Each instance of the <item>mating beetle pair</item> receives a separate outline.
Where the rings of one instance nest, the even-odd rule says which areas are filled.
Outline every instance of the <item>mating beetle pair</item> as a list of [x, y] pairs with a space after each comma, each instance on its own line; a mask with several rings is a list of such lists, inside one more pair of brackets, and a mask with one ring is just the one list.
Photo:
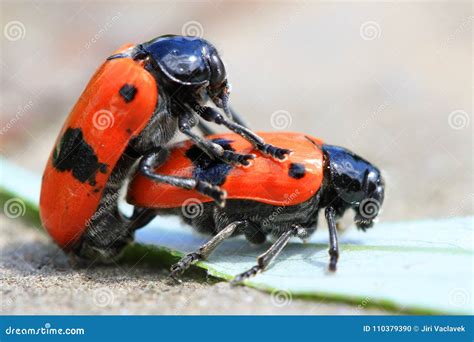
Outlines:
[[[43, 175], [40, 203], [40, 214], [44, 226], [59, 245], [73, 256], [106, 262], [116, 258], [133, 239], [134, 231], [148, 222], [157, 214], [175, 213], [187, 198], [200, 198], [205, 209], [199, 219], [188, 221], [199, 230], [215, 236], [196, 253], [189, 254], [172, 269], [173, 276], [186, 269], [193, 261], [204, 258], [225, 238], [242, 233], [253, 243], [262, 243], [269, 232], [278, 235], [276, 242], [259, 260], [259, 265], [240, 276], [241, 280], [265, 268], [292, 236], [304, 237], [314, 231], [318, 210], [324, 207], [330, 230], [331, 256], [330, 268], [335, 270], [338, 254], [335, 222], [349, 207], [359, 211], [363, 200], [383, 201], [383, 182], [377, 169], [364, 160], [343, 149], [323, 144], [317, 139], [300, 134], [256, 134], [242, 124], [240, 117], [232, 115], [228, 106], [229, 86], [224, 66], [215, 48], [203, 39], [178, 36], [162, 36], [144, 44], [125, 46], [108, 58], [92, 78], [63, 126]], [[128, 198], [136, 207], [132, 217], [127, 218], [118, 211], [118, 194], [137, 162], [139, 166], [131, 183]], [[223, 125], [235, 134], [201, 137], [190, 130], [197, 125], [206, 136], [211, 132], [201, 119]], [[191, 139], [170, 149], [168, 144], [178, 130]], [[279, 206], [285, 207], [285, 211], [264, 228], [261, 222]], [[362, 230], [371, 226], [373, 217], [368, 218], [358, 213], [355, 222]], [[282, 196], [294, 191], [301, 195], [282, 203]], [[259, 192], [255, 190], [257, 183], [267, 187]]]

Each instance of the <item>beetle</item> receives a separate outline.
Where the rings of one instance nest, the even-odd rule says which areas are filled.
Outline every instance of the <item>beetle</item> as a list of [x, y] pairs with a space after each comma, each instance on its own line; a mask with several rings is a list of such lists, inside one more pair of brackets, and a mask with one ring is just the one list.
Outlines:
[[171, 176], [177, 174], [218, 185], [228, 192], [225, 208], [216, 207], [209, 199], [194, 191], [186, 192], [170, 185], [155, 183], [139, 174], [134, 177], [128, 188], [127, 201], [138, 208], [134, 215], [138, 226], [143, 226], [157, 215], [177, 215], [199, 232], [212, 235], [211, 239], [196, 251], [188, 254], [171, 268], [171, 276], [175, 278], [193, 263], [207, 258], [214, 249], [227, 238], [243, 234], [248, 241], [257, 244], [263, 243], [268, 235], [275, 235], [277, 239], [266, 252], [258, 257], [257, 265], [235, 277], [234, 283], [240, 282], [264, 270], [286, 245], [291, 237], [305, 239], [315, 231], [319, 212], [323, 207], [329, 230], [329, 270], [335, 271], [339, 255], [339, 251], [336, 224], [347, 210], [353, 209], [355, 225], [364, 231], [372, 226], [384, 199], [384, 181], [378, 168], [359, 156], [344, 148], [326, 144], [321, 140], [305, 134], [289, 133], [259, 133], [267, 142], [289, 147], [293, 153], [284, 161], [277, 161], [265, 158], [247, 141], [234, 133], [207, 136], [225, 149], [242, 153], [255, 153], [257, 157], [250, 168], [236, 168], [202, 154], [194, 142], [188, 141], [175, 145], [167, 152], [163, 152], [160, 162], [154, 165], [150, 160], [141, 160], [157, 173]]
[[[43, 225], [56, 242], [67, 252], [78, 260], [94, 260], [107, 262], [119, 257], [122, 250], [133, 238], [133, 223], [119, 212], [117, 205], [119, 191], [136, 161], [140, 158], [154, 159], [178, 131], [185, 134], [211, 158], [234, 165], [247, 165], [254, 156], [250, 154], [243, 155], [229, 151], [191, 131], [194, 126], [200, 126], [203, 131], [210, 132], [199, 120], [202, 119], [222, 125], [248, 139], [260, 152], [282, 160], [291, 151], [267, 144], [255, 133], [231, 119], [232, 113], [228, 106], [230, 89], [224, 65], [215, 47], [205, 39], [181, 36], [165, 35], [139, 45], [127, 44], [110, 56], [95, 73], [67, 118], [58, 137], [43, 174], [40, 201], [40, 214]], [[180, 177], [163, 177], [155, 174], [147, 168], [141, 168], [141, 172], [155, 181], [167, 183], [185, 189], [193, 189], [222, 205], [225, 199], [225, 192], [217, 186], [204, 181]], [[237, 115], [236, 121], [242, 121]]]

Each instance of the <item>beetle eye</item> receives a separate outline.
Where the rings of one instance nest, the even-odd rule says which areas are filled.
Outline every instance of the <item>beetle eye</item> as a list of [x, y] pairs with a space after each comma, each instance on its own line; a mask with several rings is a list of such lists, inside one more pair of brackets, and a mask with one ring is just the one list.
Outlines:
[[223, 63], [216, 50], [213, 48], [210, 52], [210, 62], [211, 74], [210, 83], [212, 87], [217, 87], [223, 84], [225, 81], [227, 77], [226, 75], [226, 71]]

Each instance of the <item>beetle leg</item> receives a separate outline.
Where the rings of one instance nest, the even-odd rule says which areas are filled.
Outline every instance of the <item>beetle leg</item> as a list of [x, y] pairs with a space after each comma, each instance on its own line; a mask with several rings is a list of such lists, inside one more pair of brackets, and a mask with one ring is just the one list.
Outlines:
[[252, 143], [253, 146], [258, 150], [263, 153], [271, 156], [278, 159], [283, 159], [292, 151], [288, 149], [279, 148], [267, 143], [260, 137], [249, 129], [229, 119], [222, 115], [216, 110], [210, 107], [200, 107], [197, 111], [201, 117], [208, 121], [213, 122], [219, 125], [223, 125], [235, 133], [239, 134], [245, 139]]
[[[231, 107], [227, 107], [229, 111], [228, 110], [228, 114], [233, 121], [242, 126], [248, 128], [247, 124], [243, 119], [240, 114], [239, 114], [232, 108]], [[197, 124], [198, 128], [204, 136], [212, 135], [217, 133], [214, 129], [210, 128], [207, 124], [204, 123], [202, 117]]]
[[293, 225], [291, 229], [283, 233], [272, 245], [267, 251], [260, 255], [257, 259], [257, 265], [242, 273], [238, 275], [232, 280], [231, 284], [236, 285], [253, 276], [260, 272], [264, 271], [269, 265], [280, 253], [287, 244], [292, 236], [298, 236], [298, 229], [301, 228], [297, 225]]
[[249, 154], [244, 155], [236, 153], [232, 151], [227, 151], [221, 146], [211, 141], [205, 139], [192, 132], [191, 129], [194, 125], [193, 118], [190, 118], [189, 115], [184, 114], [179, 117], [179, 130], [184, 134], [190, 138], [195, 144], [213, 159], [217, 158], [227, 163], [230, 163], [236, 165], [249, 165], [249, 160], [255, 158], [255, 155]]
[[325, 210], [325, 214], [328, 225], [330, 245], [329, 252], [330, 257], [329, 270], [332, 271], [336, 271], [337, 262], [339, 257], [339, 253], [338, 240], [336, 224], [336, 213], [333, 207], [327, 207]]
[[153, 220], [157, 215], [157, 210], [150, 208], [144, 208], [134, 207], [133, 213], [132, 215], [129, 219], [131, 223], [131, 230], [134, 231], [142, 227], [143, 227]]
[[187, 269], [194, 263], [197, 261], [207, 259], [212, 252], [225, 240], [232, 236], [235, 231], [238, 227], [245, 222], [240, 221], [236, 221], [228, 225], [220, 231], [213, 237], [207, 242], [198, 249], [198, 251], [187, 254], [171, 267], [170, 272], [171, 270], [170, 277], [177, 281], [179, 281], [176, 276], [183, 273]]
[[149, 152], [140, 160], [139, 169], [145, 176], [155, 181], [167, 184], [188, 190], [194, 190], [213, 199], [220, 207], [225, 205], [226, 192], [219, 187], [204, 181], [202, 181], [192, 178], [173, 176], [159, 174], [154, 172], [154, 169], [160, 165], [165, 160], [167, 156], [166, 150], [158, 148]]

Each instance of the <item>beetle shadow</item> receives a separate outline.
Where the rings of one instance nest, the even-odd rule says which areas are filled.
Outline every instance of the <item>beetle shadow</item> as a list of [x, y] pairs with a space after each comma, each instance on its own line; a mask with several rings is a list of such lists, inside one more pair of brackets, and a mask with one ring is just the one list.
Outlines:
[[[26, 276], [38, 274], [46, 277], [67, 276], [80, 274], [91, 279], [105, 278], [111, 282], [122, 281], [124, 273], [132, 278], [146, 278], [150, 276], [161, 278], [167, 278], [169, 274], [169, 266], [177, 261], [178, 257], [173, 260], [163, 260], [163, 255], [155, 253], [148, 246], [131, 248], [136, 255], [124, 262], [112, 263], [107, 265], [95, 263], [81, 267], [72, 266], [68, 257], [63, 251], [48, 239], [43, 237], [21, 243], [12, 242], [2, 249], [2, 267], [12, 270], [15, 275]], [[250, 243], [242, 236], [236, 236], [224, 242], [209, 258], [209, 262], [223, 263], [242, 264], [242, 272], [250, 264], [255, 265], [258, 256], [266, 251], [275, 239], [270, 239], [262, 245], [254, 245]], [[297, 239], [292, 239], [272, 264], [288, 260], [299, 260], [321, 270], [326, 270], [329, 261], [327, 241], [322, 236], [304, 243]], [[209, 240], [209, 236], [197, 234], [191, 229], [178, 229], [171, 225], [169, 231], [161, 229], [148, 235], [142, 236], [141, 243], [162, 246], [186, 253], [196, 251], [201, 245]], [[184, 273], [185, 278], [189, 277], [199, 281], [206, 278], [205, 271], [200, 268], [195, 267]], [[352, 241], [353, 244], [359, 244], [359, 241]]]
[[[300, 262], [305, 263], [322, 271], [327, 274], [330, 259], [329, 252], [329, 242], [324, 235], [312, 236], [306, 243], [297, 238], [292, 238], [288, 244], [270, 265], [268, 269], [279, 262], [284, 261]], [[257, 257], [269, 249], [276, 238], [268, 239], [263, 245], [254, 245], [250, 243], [242, 236], [237, 236], [226, 241], [210, 256], [209, 261], [219, 263], [246, 264], [250, 263], [256, 265], [257, 261]], [[343, 234], [340, 237], [340, 249], [344, 244], [355, 245], [364, 245], [363, 241], [357, 238], [351, 237], [346, 238]]]
[[[223, 243], [211, 256], [209, 259], [210, 262], [217, 262], [237, 264], [257, 264], [257, 257], [266, 251], [271, 247], [273, 240], [268, 241], [261, 245], [254, 245], [250, 243], [242, 237], [237, 237]], [[273, 264], [284, 261], [301, 262], [307, 263], [314, 267], [326, 270], [328, 265], [329, 259], [327, 253], [320, 257], [321, 252], [327, 251], [328, 247], [325, 243], [304, 243], [295, 239], [290, 241], [272, 263], [269, 268], [270, 270]]]
[[[143, 244], [161, 246], [187, 253], [198, 251], [199, 247], [211, 239], [211, 236], [200, 234], [191, 227], [185, 224], [177, 217], [169, 216], [165, 217], [158, 217], [149, 225], [137, 232], [137, 241]], [[318, 228], [306, 243], [294, 237], [272, 263], [272, 265], [280, 261], [293, 260], [299, 260], [326, 273], [329, 263], [329, 245], [327, 229]], [[269, 237], [263, 245], [253, 245], [240, 234], [225, 241], [207, 258], [210, 263], [220, 263], [222, 267], [231, 267], [231, 264], [241, 264], [243, 268], [256, 264], [258, 256], [267, 250], [276, 239]], [[339, 240], [341, 247], [345, 244], [358, 245], [364, 244], [361, 239], [348, 236], [344, 233], [340, 233]]]
[[108, 264], [90, 263], [86, 265], [75, 265], [71, 262], [69, 257], [58, 247], [54, 243], [40, 239], [41, 240], [30, 241], [22, 243], [10, 243], [2, 249], [2, 254], [1, 265], [4, 270], [9, 270], [10, 276], [17, 277], [33, 277], [66, 279], [75, 277], [84, 278], [93, 283], [119, 283], [123, 282], [125, 278], [135, 279], [166, 280], [169, 274], [168, 269], [161, 264], [151, 264], [144, 262], [136, 262], [146, 256], [147, 252], [139, 256], [133, 263], [127, 262], [115, 262]]
[[50, 275], [66, 274], [72, 270], [67, 257], [58, 247], [51, 243], [41, 240], [36, 241], [30, 241], [23, 243], [11, 243], [2, 248], [2, 267], [10, 270], [21, 276], [25, 276], [39, 274], [47, 276]]

